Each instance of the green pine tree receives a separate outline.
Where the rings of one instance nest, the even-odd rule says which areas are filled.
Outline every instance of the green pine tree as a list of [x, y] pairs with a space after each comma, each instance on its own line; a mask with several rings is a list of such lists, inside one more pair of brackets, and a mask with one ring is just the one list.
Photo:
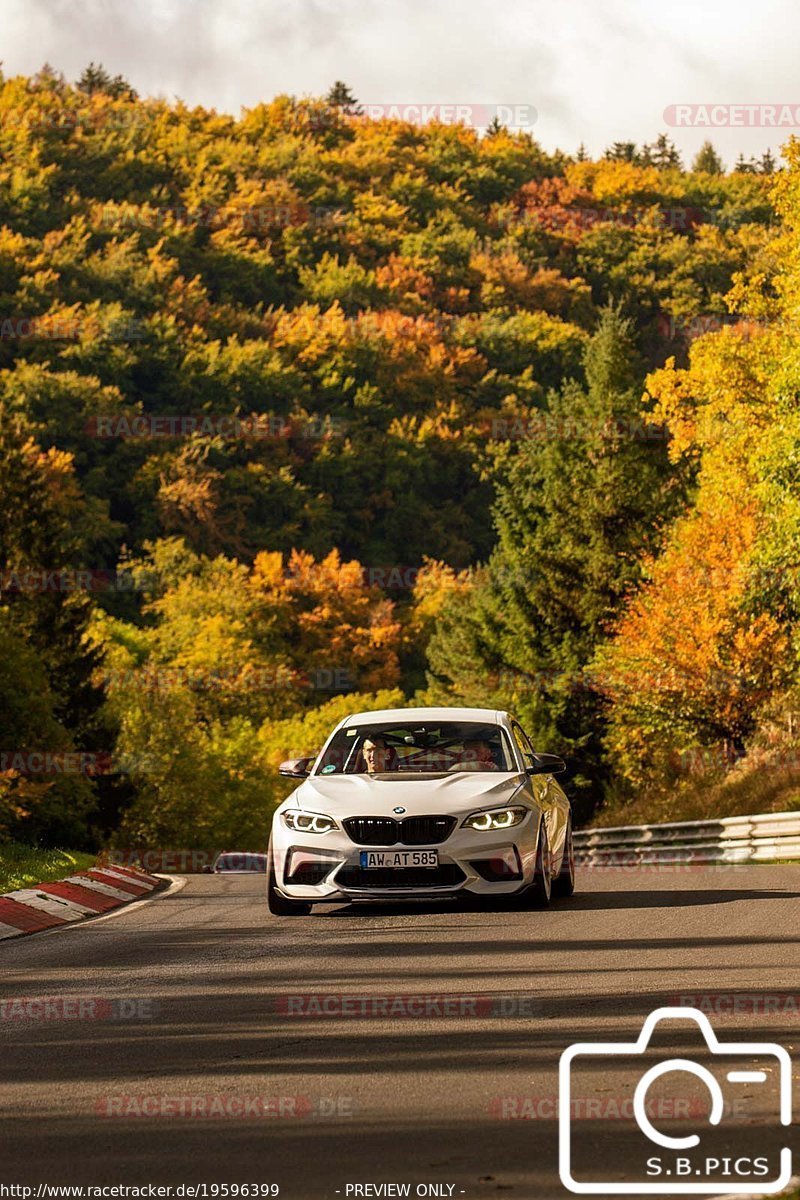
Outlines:
[[340, 109], [348, 115], [357, 115], [362, 111], [355, 96], [347, 85], [342, 81], [336, 81], [329, 90], [325, 98], [326, 103], [331, 107]]
[[776, 168], [776, 162], [769, 148], [762, 154], [758, 164], [758, 171], [762, 174], [771, 174], [775, 172]]
[[584, 796], [580, 815], [585, 817], [599, 798], [597, 786], [602, 780], [603, 705], [586, 668], [628, 590], [638, 581], [642, 554], [656, 547], [660, 522], [672, 507], [675, 489], [660, 428], [647, 424], [641, 405], [640, 369], [630, 323], [615, 306], [606, 308], [585, 353], [586, 387], [572, 381], [552, 397], [538, 434], [522, 444], [499, 484], [494, 512], [498, 543], [486, 569], [477, 573], [473, 591], [454, 595], [446, 606], [428, 649], [432, 688], [446, 689], [472, 703], [490, 702], [519, 711], [541, 749], [564, 751], [577, 766], [576, 793]]
[[682, 164], [680, 154], [676, 147], [666, 134], [662, 133], [658, 135], [654, 143], [645, 148], [649, 153], [649, 162], [659, 170], [672, 169], [682, 169]]
[[136, 99], [137, 94], [128, 82], [122, 75], [111, 76], [102, 65], [90, 62], [81, 75], [76, 85], [78, 89], [89, 95], [99, 92], [103, 92], [115, 98]]
[[706, 140], [703, 144], [693, 160], [692, 167], [692, 172], [702, 172], [707, 174], [716, 175], [724, 174], [724, 165], [710, 140]]
[[616, 141], [604, 151], [603, 156], [605, 159], [613, 161], [620, 161], [637, 162], [637, 157], [636, 146], [634, 142], [626, 142]]

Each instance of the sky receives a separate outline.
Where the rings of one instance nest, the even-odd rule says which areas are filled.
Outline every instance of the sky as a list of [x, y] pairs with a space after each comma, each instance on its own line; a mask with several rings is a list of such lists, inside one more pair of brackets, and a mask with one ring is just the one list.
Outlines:
[[[89, 61], [100, 62], [113, 74], [122, 73], [141, 94], [176, 98], [235, 114], [276, 94], [323, 95], [337, 78], [345, 81], [363, 104], [506, 106], [506, 123], [527, 127], [547, 150], [575, 151], [582, 141], [594, 157], [614, 140], [646, 142], [667, 131], [688, 161], [709, 136], [729, 167], [741, 150], [748, 158], [771, 146], [775, 155], [791, 133], [800, 134], [800, 87], [795, 64], [800, 38], [800, 5], [772, 0], [557, 0], [242, 0], [0, 0], [1, 68], [6, 75], [35, 73], [46, 61], [73, 81]], [[699, 116], [691, 105], [718, 106], [705, 114], [716, 126], [685, 125]], [[770, 113], [745, 106], [774, 105], [777, 128], [763, 125]], [[485, 107], [472, 109], [470, 119], [480, 125]]]

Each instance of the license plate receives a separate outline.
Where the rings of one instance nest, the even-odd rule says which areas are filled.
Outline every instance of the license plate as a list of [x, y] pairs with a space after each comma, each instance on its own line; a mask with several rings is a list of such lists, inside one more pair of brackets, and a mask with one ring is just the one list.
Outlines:
[[362, 869], [383, 868], [428, 867], [433, 868], [438, 867], [438, 851], [432, 850], [422, 851], [360, 851], [360, 865]]

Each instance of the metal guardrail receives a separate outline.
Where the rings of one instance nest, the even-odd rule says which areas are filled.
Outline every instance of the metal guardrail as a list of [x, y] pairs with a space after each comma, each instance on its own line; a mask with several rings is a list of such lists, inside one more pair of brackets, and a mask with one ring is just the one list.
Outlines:
[[580, 863], [594, 865], [671, 862], [749, 862], [800, 861], [800, 811], [723, 818], [716, 820], [589, 829], [574, 833], [576, 856]]

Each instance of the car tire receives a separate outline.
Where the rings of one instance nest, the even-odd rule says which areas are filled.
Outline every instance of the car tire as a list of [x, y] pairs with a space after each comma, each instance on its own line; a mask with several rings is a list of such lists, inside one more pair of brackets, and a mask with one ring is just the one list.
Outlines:
[[312, 906], [310, 902], [293, 900], [281, 895], [276, 888], [275, 881], [272, 846], [270, 840], [267, 867], [267, 902], [270, 913], [277, 916], [302, 916], [310, 914]]
[[571, 814], [568, 818], [562, 862], [558, 874], [552, 882], [552, 896], [560, 898], [565, 898], [573, 895], [575, 888], [575, 865], [574, 844]]
[[536, 862], [533, 881], [523, 894], [526, 907], [537, 908], [546, 908], [550, 902], [552, 890], [551, 863], [547, 831], [544, 816], [540, 822], [536, 856]]

